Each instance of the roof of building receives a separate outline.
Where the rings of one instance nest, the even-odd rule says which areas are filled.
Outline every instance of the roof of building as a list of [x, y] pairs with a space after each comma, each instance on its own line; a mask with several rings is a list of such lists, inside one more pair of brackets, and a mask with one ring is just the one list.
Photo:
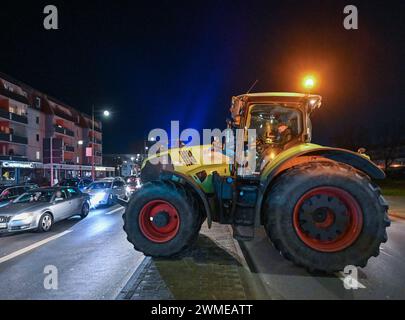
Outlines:
[[[79, 111], [78, 110], [63, 102], [28, 85], [23, 82], [12, 77], [4, 73], [0, 72], [0, 80], [5, 80], [18, 86], [27, 93], [28, 98], [15, 94], [11, 92], [4, 92], [11, 98], [26, 104], [30, 107], [34, 106], [35, 97], [38, 97], [42, 99], [40, 110], [47, 114], [51, 114], [59, 116], [67, 120], [72, 121], [82, 127], [86, 128], [90, 128], [89, 120], [91, 123], [91, 116]], [[95, 120], [96, 128], [101, 129], [101, 123]], [[68, 114], [63, 110], [57, 106], [68, 109], [70, 114]], [[58, 105], [53, 107], [49, 102]]]

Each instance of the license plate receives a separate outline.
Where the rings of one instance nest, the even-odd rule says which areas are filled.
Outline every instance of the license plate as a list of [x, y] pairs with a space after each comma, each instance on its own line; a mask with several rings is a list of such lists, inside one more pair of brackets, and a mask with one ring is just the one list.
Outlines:
[[7, 227], [7, 223], [0, 223], [0, 229], [6, 229]]

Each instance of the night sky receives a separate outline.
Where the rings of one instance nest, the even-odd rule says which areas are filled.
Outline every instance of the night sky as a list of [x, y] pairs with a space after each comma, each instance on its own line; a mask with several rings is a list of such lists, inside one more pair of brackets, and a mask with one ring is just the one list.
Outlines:
[[[317, 74], [320, 83], [315, 91], [324, 97], [324, 105], [314, 117], [314, 142], [336, 145], [335, 137], [354, 127], [360, 127], [369, 132], [375, 131], [380, 124], [405, 117], [402, 89], [405, 85], [405, 1], [195, 1], [41, 1], [24, 1], [15, 0], [2, 3], [0, 10], [0, 70], [89, 114], [92, 103], [100, 108], [107, 106], [114, 110], [113, 117], [104, 123], [104, 153], [137, 152], [136, 146], [153, 128], [169, 128], [171, 120], [179, 120], [183, 128], [224, 128], [232, 95], [245, 93], [255, 80], [260, 80], [254, 91], [302, 91], [300, 79], [307, 72]], [[46, 31], [43, 27], [43, 9], [49, 3], [59, 7], [59, 31]], [[343, 28], [343, 7], [348, 4], [356, 4], [359, 10], [359, 30], [348, 31]]]

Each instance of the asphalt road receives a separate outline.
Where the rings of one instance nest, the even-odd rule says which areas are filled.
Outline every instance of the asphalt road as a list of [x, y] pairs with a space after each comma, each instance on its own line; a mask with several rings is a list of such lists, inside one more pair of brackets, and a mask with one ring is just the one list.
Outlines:
[[[50, 233], [42, 234], [30, 232], [0, 236], [0, 299], [115, 299], [144, 259], [143, 255], [135, 251], [125, 238], [125, 234], [122, 230], [122, 206], [93, 210], [85, 220], [75, 217], [55, 225]], [[254, 277], [263, 284], [269, 297], [273, 299], [405, 299], [405, 220], [393, 218], [392, 226], [388, 229], [389, 241], [381, 247], [380, 257], [370, 259], [368, 266], [359, 270], [359, 287], [356, 291], [344, 289], [343, 276], [339, 274], [330, 276], [310, 274], [282, 258], [272, 246], [262, 228], [257, 230], [256, 237], [253, 241], [241, 244]], [[49, 265], [57, 268], [58, 290], [47, 290], [44, 285], [47, 276], [44, 272]], [[192, 290], [188, 293], [193, 298]]]
[[[31, 232], [0, 236], [0, 299], [114, 299], [142, 261], [143, 255], [135, 251], [125, 238], [125, 234], [122, 230], [122, 218], [123, 208], [117, 205], [113, 207], [93, 210], [85, 220], [75, 217], [55, 225], [51, 232], [43, 234]], [[49, 284], [49, 274], [44, 273], [46, 266], [51, 266], [52, 275], [57, 271], [57, 289], [45, 289], [44, 282]]]
[[270, 296], [274, 299], [303, 299], [307, 300], [318, 299], [345, 299], [349, 300], [368, 299], [405, 299], [405, 220], [392, 218], [392, 224], [388, 231], [389, 241], [381, 246], [381, 254], [376, 258], [372, 257], [365, 268], [358, 270], [358, 288], [349, 290], [344, 287], [344, 275], [338, 274], [328, 276], [310, 274], [281, 257], [278, 252], [274, 249], [265, 233], [263, 228], [257, 229], [256, 237], [253, 241], [242, 244], [242, 248], [247, 255], [250, 267], [260, 278]]

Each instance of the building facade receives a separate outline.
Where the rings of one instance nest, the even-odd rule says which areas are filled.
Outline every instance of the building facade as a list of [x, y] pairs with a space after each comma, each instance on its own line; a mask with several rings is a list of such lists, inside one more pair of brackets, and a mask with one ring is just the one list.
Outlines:
[[91, 176], [92, 164], [91, 149], [94, 141], [95, 166], [97, 177], [109, 176], [114, 172], [114, 168], [102, 167], [102, 123], [95, 120], [93, 132], [92, 117], [79, 111], [56, 99], [4, 74], [0, 73], [0, 165], [1, 183], [21, 183], [27, 181], [34, 181], [44, 185], [50, 183], [51, 171], [53, 167], [53, 176], [58, 180], [69, 177], [82, 176]]

